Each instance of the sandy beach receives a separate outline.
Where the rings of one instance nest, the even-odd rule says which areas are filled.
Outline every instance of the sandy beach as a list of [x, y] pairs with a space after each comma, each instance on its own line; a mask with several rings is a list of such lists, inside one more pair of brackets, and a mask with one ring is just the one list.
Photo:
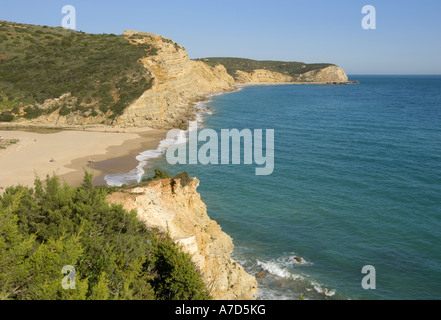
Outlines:
[[[96, 184], [104, 183], [103, 176], [108, 173], [125, 172], [135, 168], [137, 164], [135, 157], [138, 153], [150, 149], [156, 149], [160, 140], [165, 137], [167, 131], [146, 128], [139, 132], [122, 133], [104, 132], [74, 131], [0, 131], [0, 136], [7, 140], [18, 139], [18, 142], [4, 149], [0, 149], [0, 189], [15, 185], [33, 186], [36, 175], [43, 179], [48, 175], [57, 174], [62, 180], [71, 185], [76, 186], [81, 184], [85, 169], [94, 174]], [[92, 158], [95, 162], [93, 166], [89, 163]]]

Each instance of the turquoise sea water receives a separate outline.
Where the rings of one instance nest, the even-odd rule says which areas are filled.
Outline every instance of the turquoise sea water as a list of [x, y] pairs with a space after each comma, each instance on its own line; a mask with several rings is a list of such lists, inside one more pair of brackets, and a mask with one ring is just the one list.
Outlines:
[[[208, 105], [216, 111], [204, 117], [204, 126], [215, 130], [237, 128], [275, 129], [275, 169], [271, 176], [255, 176], [255, 165], [169, 165], [164, 158], [153, 160], [149, 165], [160, 167], [172, 173], [187, 171], [201, 180], [199, 191], [208, 208], [208, 212], [234, 240], [235, 246], [234, 258], [253, 274], [263, 269], [268, 275], [259, 281], [259, 295], [264, 299], [297, 299], [300, 295], [312, 299], [441, 299], [441, 76], [352, 76], [350, 80], [360, 80], [360, 85], [330, 86], [308, 85], [288, 85], [245, 87], [241, 91], [214, 97]], [[361, 272], [363, 265], [373, 265], [376, 270], [376, 290], [363, 290], [360, 283], [364, 276]], [[300, 264], [294, 260], [295, 255], [304, 258], [308, 263]], [[328, 295], [320, 294], [325, 288]]]

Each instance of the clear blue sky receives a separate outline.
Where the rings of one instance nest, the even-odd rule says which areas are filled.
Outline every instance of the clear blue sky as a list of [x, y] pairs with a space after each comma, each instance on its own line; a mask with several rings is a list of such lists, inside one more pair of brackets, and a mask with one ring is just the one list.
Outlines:
[[[186, 48], [191, 58], [218, 56], [244, 57], [262, 60], [276, 60], [312, 62], [330, 62], [342, 66], [348, 74], [441, 74], [441, 0], [362, 0], [273, 0], [269, 1], [251, 0], [127, 0], [123, 1], [109, 0], [56, 0], [28, 1], [18, 0], [10, 1], [0, 0], [0, 20], [52, 26], [60, 26], [62, 18], [61, 9], [64, 5], [74, 5], [77, 12], [77, 30], [93, 33], [113, 33], [120, 34], [125, 30], [134, 30], [152, 32], [171, 38]], [[365, 30], [361, 28], [362, 7], [368, 4], [376, 6], [377, 30]]]

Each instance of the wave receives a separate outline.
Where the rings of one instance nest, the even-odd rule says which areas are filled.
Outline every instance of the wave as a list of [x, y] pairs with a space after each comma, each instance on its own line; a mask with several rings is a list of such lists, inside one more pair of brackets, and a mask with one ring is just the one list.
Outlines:
[[125, 184], [129, 184], [136, 183], [141, 181], [145, 172], [144, 168], [149, 164], [149, 160], [161, 157], [171, 145], [178, 144], [187, 143], [187, 136], [186, 131], [182, 130], [178, 130], [175, 136], [171, 139], [165, 139], [161, 140], [159, 144], [157, 149], [148, 150], [140, 153], [136, 158], [139, 162], [138, 166], [133, 170], [128, 173], [124, 173], [110, 174], [105, 176], [104, 178], [106, 182], [109, 186], [117, 186], [119, 187]]
[[[188, 133], [191, 128], [188, 130], [180, 130], [176, 129], [176, 135], [171, 139], [164, 139], [159, 142], [157, 149], [147, 150], [139, 154], [136, 158], [139, 162], [138, 166], [134, 169], [127, 173], [110, 174], [105, 176], [104, 179], [109, 186], [115, 186], [120, 187], [125, 184], [131, 184], [140, 182], [145, 174], [144, 168], [148, 167], [149, 160], [163, 156], [169, 147], [176, 144], [185, 144], [188, 140]], [[195, 112], [195, 120], [198, 124], [198, 129], [203, 128], [204, 118], [205, 115], [212, 115], [215, 111], [209, 106], [210, 100], [198, 102], [194, 106]], [[224, 94], [223, 92], [221, 93], [217, 93], [207, 96], [207, 98]]]
[[320, 294], [323, 294], [329, 297], [334, 296], [336, 292], [336, 290], [334, 289], [328, 290], [330, 289], [324, 288], [323, 289], [322, 285], [314, 281], [311, 281], [311, 285], [312, 284], [315, 291]]
[[278, 300], [299, 299], [302, 293], [304, 299], [322, 299], [326, 297], [331, 297], [336, 294], [336, 290], [327, 288], [326, 286], [304, 272], [306, 268], [314, 265], [312, 262], [293, 253], [288, 253], [274, 259], [267, 259], [246, 257], [247, 249], [240, 249], [235, 254], [234, 259], [244, 266], [245, 270], [251, 274], [256, 274], [262, 271], [266, 274], [264, 278], [258, 279], [259, 285], [259, 290], [258, 297], [265, 300]]

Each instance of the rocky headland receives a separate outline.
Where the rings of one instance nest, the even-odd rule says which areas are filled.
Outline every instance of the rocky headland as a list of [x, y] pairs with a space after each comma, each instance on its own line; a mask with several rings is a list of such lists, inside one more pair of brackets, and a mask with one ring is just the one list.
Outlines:
[[[205, 101], [210, 94], [237, 90], [237, 86], [288, 83], [328, 84], [348, 84], [348, 77], [340, 67], [333, 65], [308, 65], [299, 63], [302, 72], [279, 72], [263, 68], [232, 71], [219, 63], [210, 64], [203, 60], [191, 60], [184, 48], [170, 39], [155, 34], [133, 31], [126, 31], [123, 36], [108, 37], [109, 43], [128, 42], [146, 54], [138, 60], [142, 65], [132, 80], [130, 74], [123, 76], [122, 88], [131, 83], [142, 85], [148, 84], [148, 89], [139, 94], [127, 105], [121, 105], [122, 109], [116, 109], [124, 94], [124, 90], [116, 87], [119, 82], [108, 84], [102, 83], [96, 88], [113, 88], [110, 93], [114, 109], [94, 103], [94, 99], [83, 99], [80, 103], [80, 98], [70, 91], [31, 105], [22, 104], [1, 113], [0, 127], [16, 129], [31, 128], [47, 128], [118, 132], [137, 132], [150, 128], [165, 129], [176, 128], [187, 129], [188, 121], [194, 119], [198, 110], [197, 102]], [[184, 176], [180, 178], [165, 179], [152, 182], [147, 185], [124, 189], [109, 195], [106, 199], [113, 203], [121, 204], [125, 209], [136, 211], [138, 217], [148, 228], [155, 229], [162, 233], [166, 233], [187, 252], [192, 256], [212, 297], [216, 299], [254, 299], [257, 292], [257, 283], [255, 277], [251, 276], [237, 263], [230, 256], [233, 251], [233, 241], [216, 222], [208, 217], [206, 207], [197, 190], [199, 183], [197, 179]], [[38, 32], [56, 32], [48, 35], [52, 44], [58, 41], [62, 44], [64, 39], [60, 33], [65, 31], [47, 28]], [[85, 35], [74, 33], [65, 36], [70, 39], [81, 39], [85, 43], [90, 40]], [[36, 26], [26, 25], [31, 35]], [[65, 50], [72, 50], [72, 45], [67, 41]], [[34, 112], [36, 116], [30, 118], [30, 112]], [[103, 98], [110, 92], [102, 92]], [[3, 61], [11, 58], [5, 55]], [[89, 58], [93, 59], [93, 49]], [[118, 81], [120, 76], [114, 74]]]
[[[116, 115], [109, 111], [105, 112], [97, 109], [87, 112], [78, 111], [78, 105], [85, 107], [71, 92], [65, 92], [61, 96], [48, 99], [32, 107], [42, 111], [42, 115], [31, 119], [26, 116], [26, 106], [21, 107], [13, 117], [13, 121], [0, 122], [0, 127], [19, 128], [33, 128], [37, 127], [82, 130], [97, 130], [122, 131], [128, 128], [159, 128], [163, 129], [180, 128], [186, 128], [189, 120], [193, 120], [197, 111], [197, 102], [206, 100], [207, 95], [236, 90], [237, 86], [290, 83], [327, 84], [343, 84], [350, 83], [346, 74], [343, 69], [337, 66], [328, 64], [307, 64], [292, 62], [270, 62], [279, 64], [280, 72], [263, 68], [241, 70], [239, 66], [233, 73], [220, 63], [209, 64], [210, 59], [201, 59], [193, 60], [189, 58], [186, 50], [181, 46], [170, 39], [151, 33], [132, 31], [125, 31], [123, 37], [129, 43], [140, 48], [149, 48], [146, 52], [144, 57], [139, 60], [142, 64], [144, 77], [150, 81], [151, 86]], [[254, 61], [256, 65], [265, 66], [264, 61], [256, 61], [247, 59], [227, 58], [234, 61], [239, 60]], [[298, 70], [289, 69], [292, 64], [300, 65]], [[288, 71], [282, 71], [285, 66]], [[118, 97], [113, 92], [115, 100]]]

